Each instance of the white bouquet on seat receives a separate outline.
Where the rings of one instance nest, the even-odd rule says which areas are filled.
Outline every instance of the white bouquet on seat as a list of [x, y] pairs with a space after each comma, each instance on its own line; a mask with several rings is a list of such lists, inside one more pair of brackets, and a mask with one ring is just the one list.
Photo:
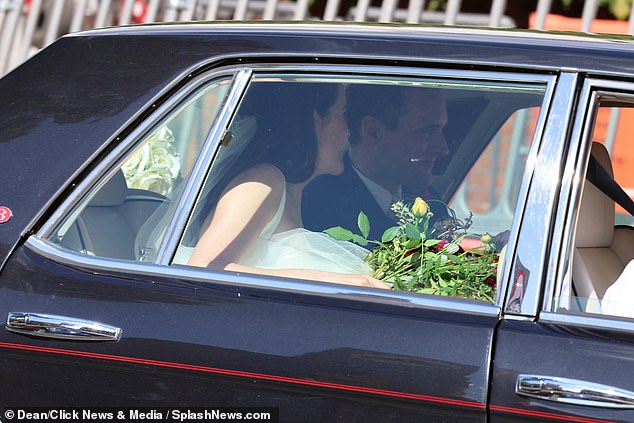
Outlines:
[[153, 133], [145, 143], [125, 162], [122, 168], [128, 187], [152, 191], [165, 196], [170, 194], [180, 174], [181, 166], [179, 156], [174, 146], [174, 136], [172, 132], [167, 126], [163, 126]]

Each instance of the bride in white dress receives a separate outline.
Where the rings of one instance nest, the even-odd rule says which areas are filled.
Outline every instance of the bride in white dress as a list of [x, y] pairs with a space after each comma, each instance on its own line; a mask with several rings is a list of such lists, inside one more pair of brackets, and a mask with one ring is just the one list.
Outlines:
[[[268, 86], [263, 83], [255, 83], [250, 90], [261, 91], [254, 111], [257, 117], [257, 129], [248, 149], [251, 158], [239, 157], [235, 163], [241, 166], [238, 173], [230, 171], [215, 187], [217, 201], [212, 193], [205, 202], [209, 211], [190, 256], [188, 247], [181, 247], [174, 262], [213, 269], [251, 273], [388, 289], [389, 285], [372, 277], [372, 270], [362, 261], [368, 251], [360, 246], [344, 241], [337, 241], [322, 233], [316, 233], [304, 229], [301, 214], [301, 200], [304, 187], [317, 176], [324, 174], [340, 174], [343, 170], [342, 154], [345, 142], [349, 134], [344, 115], [346, 104], [345, 88], [339, 84], [329, 84], [277, 82]], [[250, 151], [259, 151], [255, 158]], [[247, 91], [245, 103], [250, 99]]]

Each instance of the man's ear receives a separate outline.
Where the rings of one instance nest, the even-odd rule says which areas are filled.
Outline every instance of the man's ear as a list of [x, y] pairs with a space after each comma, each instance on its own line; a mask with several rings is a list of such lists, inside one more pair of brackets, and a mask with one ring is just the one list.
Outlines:
[[363, 138], [375, 143], [379, 141], [379, 133], [382, 125], [380, 121], [376, 117], [372, 116], [365, 116], [361, 122], [361, 129]]

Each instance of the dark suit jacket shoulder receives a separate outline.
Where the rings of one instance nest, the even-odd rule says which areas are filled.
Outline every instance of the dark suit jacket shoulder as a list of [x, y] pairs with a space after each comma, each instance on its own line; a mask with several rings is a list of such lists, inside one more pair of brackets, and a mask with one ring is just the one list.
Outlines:
[[374, 240], [380, 240], [383, 232], [394, 223], [381, 209], [372, 195], [354, 170], [347, 156], [344, 161], [345, 166], [344, 171], [341, 175], [322, 175], [318, 177], [307, 186], [303, 192], [302, 209], [302, 217], [306, 228], [313, 231], [321, 231], [333, 227], [340, 226], [358, 233], [357, 221], [359, 212], [363, 211], [368, 216], [371, 228], [369, 239]]

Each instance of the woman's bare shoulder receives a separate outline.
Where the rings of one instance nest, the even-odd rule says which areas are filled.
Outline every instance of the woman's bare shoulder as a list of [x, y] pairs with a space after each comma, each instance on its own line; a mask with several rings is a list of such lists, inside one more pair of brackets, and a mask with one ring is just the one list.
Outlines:
[[286, 182], [283, 173], [276, 167], [270, 164], [264, 163], [252, 167], [244, 171], [235, 178], [232, 185], [237, 185], [252, 182], [259, 183], [271, 187], [275, 191], [283, 188]]

